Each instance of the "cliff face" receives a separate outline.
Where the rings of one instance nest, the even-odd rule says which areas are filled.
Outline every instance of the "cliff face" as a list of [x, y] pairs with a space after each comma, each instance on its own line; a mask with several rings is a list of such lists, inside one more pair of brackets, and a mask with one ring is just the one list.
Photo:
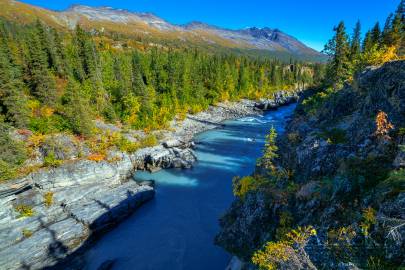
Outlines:
[[[229, 102], [211, 106], [208, 110], [194, 115], [188, 115], [183, 122], [173, 122], [171, 131], [165, 131], [158, 145], [140, 149], [133, 153], [125, 153], [113, 148], [108, 150], [106, 161], [91, 161], [83, 157], [79, 158], [79, 152], [86, 152], [85, 145], [75, 144], [68, 135], [60, 134], [53, 137], [52, 144], [47, 141], [39, 146], [37, 150], [38, 156], [29, 162], [43, 164], [43, 152], [52, 151], [58, 159], [65, 159], [64, 164], [58, 167], [43, 168], [24, 177], [0, 183], [0, 269], [83, 269], [83, 262], [81, 256], [88, 246], [100, 235], [113, 227], [136, 210], [139, 206], [154, 198], [155, 192], [152, 181], [136, 182], [130, 178], [136, 170], [155, 170], [169, 168], [190, 168], [196, 160], [192, 141], [195, 134], [220, 126], [223, 120], [258, 114], [265, 110], [288, 104], [298, 99], [298, 93], [280, 91], [274, 95], [274, 99], [257, 101], [243, 100], [239, 102]], [[117, 130], [115, 126], [101, 123], [97, 123], [101, 129]]]
[[[276, 265], [281, 269], [349, 269], [378, 267], [373, 269], [394, 269], [405, 262], [405, 148], [405, 60], [387, 63], [379, 68], [370, 68], [359, 74], [352, 86], [346, 86], [338, 91], [330, 90], [314, 94], [301, 100], [294, 117], [288, 124], [284, 135], [278, 139], [279, 157], [275, 162], [279, 170], [288, 171], [292, 177], [278, 180], [247, 194], [244, 199], [237, 199], [220, 221], [222, 229], [216, 239], [217, 243], [246, 262], [250, 262], [252, 253], [262, 247], [266, 242], [279, 240], [282, 233], [298, 227], [311, 225], [316, 228], [317, 234], [309, 239], [303, 250], [296, 250], [294, 257]], [[256, 174], [271, 178], [263, 168], [258, 168]]]

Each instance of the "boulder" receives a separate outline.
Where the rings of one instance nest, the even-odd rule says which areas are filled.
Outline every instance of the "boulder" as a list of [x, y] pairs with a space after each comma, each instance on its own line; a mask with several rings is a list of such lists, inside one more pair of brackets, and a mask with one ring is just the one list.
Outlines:
[[172, 140], [168, 140], [164, 142], [163, 141], [163, 146], [167, 148], [179, 147], [185, 144], [183, 143], [185, 142], [180, 141], [182, 140], [174, 139], [170, 139]]

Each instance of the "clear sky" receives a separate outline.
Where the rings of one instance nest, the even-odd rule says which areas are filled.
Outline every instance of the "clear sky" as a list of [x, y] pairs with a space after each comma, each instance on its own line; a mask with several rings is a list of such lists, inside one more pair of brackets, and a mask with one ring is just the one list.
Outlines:
[[323, 46], [331, 36], [333, 27], [341, 20], [345, 21], [349, 30], [353, 28], [356, 21], [360, 19], [362, 23], [363, 29], [368, 29], [377, 21], [384, 25], [385, 20], [390, 12], [394, 12], [400, 0], [232, 0], [221, 1], [217, 0], [120, 0], [116, 1], [104, 0], [23, 0], [24, 2], [56, 10], [63, 10], [74, 4], [80, 4], [92, 6], [108, 6], [142, 12], [151, 12], [172, 23], [183, 24], [192, 21], [200, 21], [210, 24], [233, 29], [243, 28], [251, 26], [277, 28], [289, 34], [294, 36], [308, 45], [318, 50], [322, 50]]

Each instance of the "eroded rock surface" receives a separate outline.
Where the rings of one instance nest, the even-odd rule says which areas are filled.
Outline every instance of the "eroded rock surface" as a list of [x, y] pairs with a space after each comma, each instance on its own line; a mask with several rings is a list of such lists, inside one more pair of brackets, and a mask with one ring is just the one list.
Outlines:
[[[273, 162], [279, 167], [292, 173], [292, 178], [279, 179], [266, 187], [247, 194], [245, 198], [235, 201], [221, 220], [221, 230], [215, 242], [245, 262], [245, 267], [255, 269], [250, 263], [252, 254], [268, 242], [277, 242], [280, 238], [280, 231], [286, 232], [299, 226], [312, 226], [316, 228], [317, 234], [311, 237], [304, 249], [296, 249], [296, 253], [287, 262], [277, 264], [278, 269], [369, 269], [394, 269], [405, 264], [405, 193], [404, 153], [405, 135], [405, 61], [393, 61], [378, 67], [368, 68], [358, 76], [352, 86], [346, 85], [343, 89], [323, 94], [323, 101], [298, 105], [294, 117], [287, 125], [285, 134], [278, 139], [279, 158]], [[383, 112], [386, 116], [386, 121], [392, 125], [377, 124], [376, 119]], [[257, 168], [256, 174], [266, 174], [264, 168]]]
[[[193, 149], [194, 145], [192, 141], [194, 134], [221, 126], [221, 121], [262, 113], [256, 107], [254, 101], [244, 100], [240, 102], [228, 102], [212, 106], [206, 111], [193, 115], [188, 115], [184, 122], [173, 121], [171, 131], [161, 132], [159, 145], [140, 149], [131, 155], [115, 150], [109, 150], [106, 161], [96, 162], [80, 157], [89, 151], [84, 145], [65, 134], [57, 135], [45, 142], [37, 152], [36, 160], [31, 160], [30, 164], [41, 165], [48, 153], [53, 153], [57, 159], [67, 159], [63, 165], [57, 168], [42, 169], [25, 177], [0, 184], [0, 269], [39, 269], [61, 263], [74, 269], [81, 269], [80, 259], [66, 262], [66, 258], [73, 254], [77, 257], [76, 252], [90, 243], [93, 237], [109, 229], [129, 215], [142, 204], [154, 197], [154, 181], [135, 182], [131, 178], [135, 170], [145, 170], [154, 171], [164, 168], [190, 168], [197, 159]], [[108, 124], [97, 122], [99, 128], [113, 132], [120, 131], [118, 127]], [[140, 137], [144, 136], [143, 132], [131, 131], [127, 136], [131, 141], [135, 136]], [[283, 99], [278, 105], [287, 104], [289, 99]]]

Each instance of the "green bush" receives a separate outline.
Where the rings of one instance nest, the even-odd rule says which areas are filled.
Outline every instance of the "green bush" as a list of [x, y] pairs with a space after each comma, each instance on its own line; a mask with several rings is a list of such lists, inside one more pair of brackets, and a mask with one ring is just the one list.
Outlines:
[[43, 197], [44, 201], [44, 204], [47, 206], [45, 207], [49, 207], [52, 206], [53, 202], [53, 197], [54, 193], [52, 192], [48, 192], [46, 193], [45, 193]]
[[43, 134], [48, 134], [65, 131], [71, 129], [69, 124], [67, 120], [61, 116], [55, 114], [48, 117], [35, 117], [30, 119], [29, 127], [32, 131]]
[[329, 143], [334, 144], [342, 144], [347, 143], [347, 141], [346, 132], [343, 130], [338, 128], [334, 128], [332, 129], [323, 131], [322, 133], [321, 131], [320, 137], [328, 141]]
[[382, 187], [390, 189], [392, 194], [398, 194], [404, 192], [405, 192], [405, 169], [401, 169], [399, 170], [395, 170], [390, 172], [389, 177], [382, 183]]
[[153, 135], [149, 135], [142, 139], [141, 140], [140, 144], [141, 148], [146, 147], [152, 147], [158, 144], [158, 141], [155, 135], [151, 134]]
[[351, 179], [356, 185], [360, 192], [368, 191], [384, 181], [389, 175], [392, 161], [390, 157], [384, 156], [370, 156], [364, 159], [353, 158], [346, 161], [345, 163], [347, 170], [348, 175]]
[[56, 158], [54, 153], [52, 152], [51, 151], [44, 159], [44, 166], [49, 167], [56, 167], [60, 166], [63, 162], [63, 161]]
[[129, 140], [123, 136], [121, 135], [115, 144], [120, 150], [121, 151], [129, 153], [133, 153], [134, 152], [140, 148], [140, 144]]
[[23, 144], [15, 141], [10, 137], [9, 132], [8, 126], [1, 122], [0, 123], [0, 154], [1, 152], [0, 159], [0, 181], [7, 180], [16, 177], [18, 167], [20, 167], [27, 158], [27, 154]]
[[0, 182], [14, 178], [17, 176], [16, 168], [10, 164], [0, 159]]
[[15, 206], [15, 210], [20, 214], [20, 217], [30, 217], [34, 215], [35, 213], [35, 212], [32, 207], [32, 206], [27, 205], [23, 204], [20, 204]]
[[32, 236], [33, 234], [34, 233], [30, 230], [25, 228], [22, 230], [22, 234], [24, 238], [28, 238]]
[[405, 128], [401, 127], [400, 129], [399, 127], [398, 135], [400, 136], [404, 136], [405, 134]]
[[234, 177], [232, 181], [233, 187], [233, 192], [234, 196], [244, 199], [247, 193], [258, 190], [261, 187], [266, 183], [266, 180], [260, 177], [247, 176], [242, 178], [238, 177]]
[[0, 123], [0, 152], [1, 154], [0, 159], [1, 159], [6, 162], [15, 165], [20, 165], [25, 161], [26, 157], [26, 152], [24, 147], [23, 144], [15, 141], [10, 137], [8, 128], [4, 123]]
[[318, 110], [321, 106], [323, 104], [336, 92], [331, 88], [328, 88], [325, 90], [317, 93], [305, 99], [302, 103], [305, 113], [309, 114], [310, 115], [316, 115], [318, 112]]

